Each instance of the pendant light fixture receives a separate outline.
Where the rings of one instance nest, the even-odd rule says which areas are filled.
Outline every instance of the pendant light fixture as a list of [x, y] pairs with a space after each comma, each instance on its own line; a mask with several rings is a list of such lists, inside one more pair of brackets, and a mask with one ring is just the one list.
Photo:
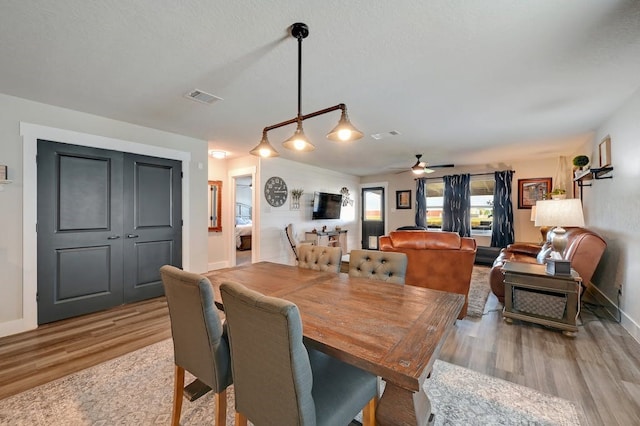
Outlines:
[[302, 23], [294, 23], [291, 27], [291, 35], [298, 40], [298, 111], [296, 117], [264, 128], [261, 142], [249, 152], [253, 155], [258, 155], [264, 157], [274, 157], [279, 155], [269, 142], [267, 136], [267, 131], [295, 123], [297, 124], [295, 134], [282, 143], [284, 147], [293, 150], [305, 152], [306, 151], [312, 151], [316, 148], [309, 140], [304, 133], [302, 122], [307, 119], [321, 115], [332, 111], [341, 110], [341, 117], [337, 126], [327, 134], [327, 138], [334, 141], [352, 141], [357, 140], [363, 137], [363, 133], [354, 127], [350, 122], [348, 117], [346, 105], [342, 103], [331, 107], [304, 115], [302, 115], [301, 108], [302, 99], [301, 95], [302, 81], [302, 42], [309, 34], [309, 30], [306, 24]]

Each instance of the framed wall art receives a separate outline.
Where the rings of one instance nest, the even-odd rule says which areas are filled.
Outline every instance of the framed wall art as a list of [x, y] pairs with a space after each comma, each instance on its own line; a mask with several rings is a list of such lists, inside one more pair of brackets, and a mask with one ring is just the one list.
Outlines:
[[400, 191], [396, 191], [396, 209], [411, 209], [411, 190], [402, 190]]
[[611, 141], [610, 136], [607, 135], [602, 141], [599, 145], [599, 167], [602, 168], [606, 167], [611, 166], [612, 162], [611, 161]]
[[552, 177], [547, 177], [543, 178], [518, 179], [518, 209], [531, 209], [536, 203], [539, 200], [547, 199], [549, 193], [552, 187]]

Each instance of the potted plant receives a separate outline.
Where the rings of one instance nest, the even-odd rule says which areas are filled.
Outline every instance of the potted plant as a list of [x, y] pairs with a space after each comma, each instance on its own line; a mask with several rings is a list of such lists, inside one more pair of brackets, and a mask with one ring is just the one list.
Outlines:
[[293, 189], [291, 190], [292, 200], [292, 209], [299, 209], [300, 207], [300, 199], [303, 193], [303, 189]]
[[574, 166], [583, 170], [584, 170], [584, 167], [588, 166], [590, 162], [589, 157], [585, 155], [579, 155], [575, 157], [574, 157], [572, 161]]
[[566, 189], [556, 188], [549, 194], [551, 194], [551, 198], [555, 200], [558, 199], [565, 199], [566, 197]]

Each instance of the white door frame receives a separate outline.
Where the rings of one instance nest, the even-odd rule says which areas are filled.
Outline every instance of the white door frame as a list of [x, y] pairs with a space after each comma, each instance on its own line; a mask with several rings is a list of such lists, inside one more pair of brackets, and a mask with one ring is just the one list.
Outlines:
[[0, 335], [8, 335], [37, 328], [37, 234], [36, 230], [37, 218], [37, 143], [38, 139], [48, 140], [76, 145], [105, 149], [177, 160], [183, 162], [182, 197], [183, 230], [182, 235], [182, 261], [184, 270], [190, 270], [190, 241], [189, 174], [191, 153], [182, 151], [117, 139], [99, 136], [24, 122], [20, 122], [20, 133], [23, 139], [23, 284], [23, 301], [22, 318], [2, 324], [0, 328]]
[[252, 225], [251, 248], [251, 262], [254, 263], [260, 259], [260, 251], [259, 244], [260, 238], [259, 215], [257, 214], [256, 185], [256, 179], [257, 169], [256, 166], [228, 170], [228, 181], [230, 185], [228, 209], [226, 224], [227, 229], [232, 230], [228, 233], [227, 242], [227, 246], [229, 249], [229, 267], [236, 266], [236, 249], [235, 226], [236, 183], [237, 178], [251, 176], [252, 194]]

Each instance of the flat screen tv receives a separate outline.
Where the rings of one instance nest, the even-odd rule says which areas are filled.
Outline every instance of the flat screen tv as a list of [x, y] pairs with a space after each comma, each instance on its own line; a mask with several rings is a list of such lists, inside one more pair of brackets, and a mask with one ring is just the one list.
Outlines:
[[339, 219], [341, 214], [342, 198], [342, 194], [334, 194], [322, 192], [314, 192], [314, 201], [313, 206], [312, 219], [316, 220], [323, 219]]

